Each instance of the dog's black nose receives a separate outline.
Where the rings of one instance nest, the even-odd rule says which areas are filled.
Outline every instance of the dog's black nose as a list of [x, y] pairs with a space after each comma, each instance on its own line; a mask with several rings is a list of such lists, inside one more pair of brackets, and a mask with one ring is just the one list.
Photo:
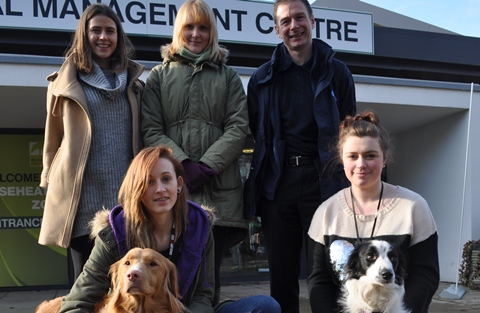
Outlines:
[[380, 274], [381, 274], [382, 278], [387, 281], [392, 279], [393, 273], [389, 270], [382, 270]]

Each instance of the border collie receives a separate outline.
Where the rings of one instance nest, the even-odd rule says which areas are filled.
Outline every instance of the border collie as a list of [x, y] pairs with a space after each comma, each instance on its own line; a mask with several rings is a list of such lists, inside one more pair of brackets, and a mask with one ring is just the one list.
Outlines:
[[346, 274], [342, 289], [342, 295], [339, 301], [344, 313], [370, 313], [374, 312], [393, 313], [410, 313], [411, 311], [406, 309], [403, 302], [405, 291], [404, 286], [405, 262], [400, 250], [393, 245], [385, 241], [379, 240], [372, 240], [358, 243], [352, 252], [345, 267]]

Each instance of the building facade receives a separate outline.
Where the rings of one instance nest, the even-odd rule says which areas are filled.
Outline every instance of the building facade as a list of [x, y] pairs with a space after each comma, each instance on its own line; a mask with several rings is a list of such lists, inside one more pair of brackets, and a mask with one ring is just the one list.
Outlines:
[[[326, 28], [329, 20], [331, 34], [317, 33], [318, 37], [347, 35], [355, 43], [366, 41], [364, 46], [343, 47], [333, 42], [337, 57], [348, 65], [355, 79], [358, 111], [373, 109], [379, 114], [382, 123], [393, 136], [395, 147], [394, 163], [387, 167], [387, 182], [404, 186], [421, 194], [429, 204], [438, 226], [441, 281], [456, 282], [463, 244], [470, 240], [480, 240], [480, 193], [477, 189], [480, 184], [480, 167], [473, 158], [480, 150], [480, 70], [480, 38], [461, 36], [358, 1], [338, 1], [316, 1], [313, 5], [320, 16], [315, 27]], [[41, 142], [45, 120], [46, 77], [60, 67], [75, 25], [75, 18], [87, 1], [26, 1], [0, 1], [0, 165], [0, 237], [9, 238], [8, 243], [2, 239], [0, 250], [7, 265], [1, 272], [7, 273], [5, 277], [0, 277], [0, 287], [19, 288], [42, 285], [51, 286], [67, 284], [64, 278], [66, 252], [60, 249], [41, 247], [31, 249], [37, 254], [52, 255], [62, 270], [56, 281], [29, 279], [43, 271], [38, 269], [21, 280], [16, 274], [37, 260], [33, 257], [15, 252], [26, 242], [33, 246], [38, 236], [38, 217], [41, 216], [43, 191], [37, 189], [36, 175], [41, 169], [38, 160], [40, 153], [35, 143]], [[269, 59], [279, 39], [242, 39], [254, 24], [258, 33], [272, 33], [271, 3], [240, 1], [206, 1], [216, 9], [221, 42], [230, 50], [229, 64], [237, 69], [245, 86], [254, 70]], [[175, 10], [184, 1], [101, 1], [123, 12], [125, 21], [133, 25], [127, 32], [136, 49], [136, 60], [148, 67], [141, 79], [146, 79], [150, 69], [161, 61], [158, 47], [169, 42]], [[252, 236], [246, 244], [253, 252], [262, 253], [256, 224], [252, 224]], [[31, 148], [23, 164], [17, 164], [23, 154], [22, 141]], [[135, 27], [143, 21], [148, 30]], [[29, 10], [17, 5], [28, 2]], [[247, 20], [248, 15], [254, 15], [257, 19]], [[63, 25], [54, 27], [57, 20]], [[258, 268], [259, 272], [264, 271], [263, 265]], [[60, 261], [54, 255], [62, 255]], [[136, 7], [139, 2], [144, 8]], [[130, 11], [125, 11], [130, 3]], [[44, 19], [38, 22], [39, 15]]]

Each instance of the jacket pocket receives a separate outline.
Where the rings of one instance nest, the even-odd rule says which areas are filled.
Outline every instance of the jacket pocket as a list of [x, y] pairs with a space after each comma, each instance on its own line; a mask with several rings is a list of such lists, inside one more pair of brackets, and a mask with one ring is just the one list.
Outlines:
[[60, 147], [57, 151], [51, 164], [50, 167], [49, 171], [47, 175], [47, 179], [48, 185], [54, 179], [56, 171], [58, 168], [60, 160], [61, 160], [62, 148]]
[[235, 161], [222, 172], [212, 178], [212, 188], [214, 189], [225, 190], [234, 189], [238, 187], [241, 183], [241, 177], [238, 163], [239, 162]]
[[225, 202], [236, 203], [240, 203], [244, 200], [240, 198], [243, 197], [243, 188], [238, 163], [234, 162], [221, 173], [211, 179], [211, 198], [214, 203], [219, 204]]

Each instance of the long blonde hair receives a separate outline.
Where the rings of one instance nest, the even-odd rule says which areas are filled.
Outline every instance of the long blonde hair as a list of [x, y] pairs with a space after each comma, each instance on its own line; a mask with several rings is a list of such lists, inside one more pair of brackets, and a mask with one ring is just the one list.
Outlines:
[[[225, 48], [219, 45], [218, 38], [218, 32], [213, 11], [204, 0], [187, 0], [180, 8], [176, 17], [174, 26], [172, 44], [165, 46], [170, 56], [180, 52], [185, 47], [185, 43], [183, 37], [183, 32], [185, 25], [193, 19], [194, 23], [201, 23], [206, 25], [210, 32], [209, 44], [206, 46], [211, 49], [210, 59], [216, 62], [220, 62], [225, 63], [228, 55], [228, 50]], [[162, 50], [162, 55], [166, 52]]]
[[[167, 146], [162, 146], [144, 148], [133, 160], [127, 172], [120, 188], [118, 200], [123, 207], [125, 215], [126, 225], [126, 245], [128, 250], [134, 247], [149, 248], [156, 249], [156, 242], [153, 233], [155, 226], [141, 200], [148, 187], [149, 176], [155, 164], [160, 157], [170, 161], [173, 165], [177, 180], [183, 175], [183, 168], [180, 162], [173, 157], [171, 149]], [[182, 187], [176, 202], [172, 209], [174, 222], [176, 226], [175, 230], [177, 238], [187, 225], [187, 220], [188, 208], [185, 188]]]

